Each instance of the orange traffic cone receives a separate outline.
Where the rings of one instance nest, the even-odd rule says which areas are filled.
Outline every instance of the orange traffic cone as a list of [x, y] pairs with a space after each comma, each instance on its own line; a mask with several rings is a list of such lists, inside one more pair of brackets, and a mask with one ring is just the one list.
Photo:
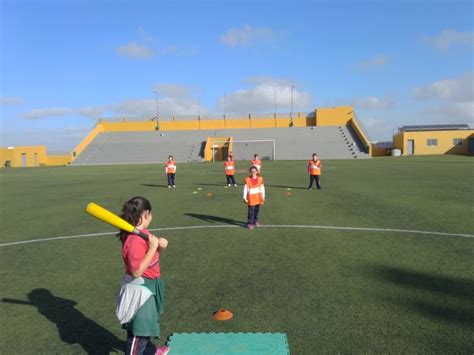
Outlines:
[[217, 311], [214, 312], [213, 315], [214, 320], [224, 321], [226, 320], [230, 320], [233, 316], [232, 312], [231, 312], [228, 310], [222, 308]]

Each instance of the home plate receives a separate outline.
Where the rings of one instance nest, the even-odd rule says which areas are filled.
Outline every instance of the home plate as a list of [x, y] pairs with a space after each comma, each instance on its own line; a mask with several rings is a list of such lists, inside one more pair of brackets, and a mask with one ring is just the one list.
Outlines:
[[168, 339], [167, 345], [170, 347], [170, 354], [200, 354], [204, 355], [215, 354], [276, 355], [290, 355], [286, 333], [280, 333], [174, 333]]

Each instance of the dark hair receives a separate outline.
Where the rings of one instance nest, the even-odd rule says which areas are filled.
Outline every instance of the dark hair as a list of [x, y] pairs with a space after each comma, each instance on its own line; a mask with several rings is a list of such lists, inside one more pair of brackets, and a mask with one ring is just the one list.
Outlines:
[[[143, 197], [138, 196], [131, 199], [124, 204], [121, 212], [120, 217], [134, 226], [139, 224], [141, 216], [143, 212], [152, 210], [151, 205], [149, 201]], [[120, 242], [124, 243], [129, 232], [122, 230], [116, 236], [122, 241]]]
[[249, 172], [251, 172], [254, 168], [257, 172], [258, 175], [258, 168], [256, 166], [252, 166], [249, 168]]
[[168, 157], [169, 160], [169, 158], [173, 158], [172, 154], [171, 156], [170, 154]]

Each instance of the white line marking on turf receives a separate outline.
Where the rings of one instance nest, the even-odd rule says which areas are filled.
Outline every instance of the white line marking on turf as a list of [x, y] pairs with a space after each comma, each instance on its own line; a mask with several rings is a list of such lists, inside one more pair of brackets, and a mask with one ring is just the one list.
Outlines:
[[[330, 226], [312, 225], [262, 225], [258, 228], [291, 228], [314, 229], [344, 230], [357, 231], [367, 231], [372, 232], [376, 231], [381, 232], [409, 233], [416, 234], [434, 235], [458, 237], [474, 238], [474, 235], [468, 234], [451, 233], [430, 231], [416, 230], [390, 229], [391, 228], [352, 227]], [[102, 236], [114, 234], [118, 232], [103, 232], [101, 233], [96, 233], [79, 235], [55, 237], [20, 241], [0, 244], [0, 247], [15, 245], [34, 243], [56, 240], [72, 239], [79, 238]], [[184, 230], [198, 229], [219, 228], [241, 228], [245, 226], [245, 224], [237, 225], [207, 225], [193, 226], [171, 227], [158, 228], [150, 229], [150, 231], [161, 231]]]

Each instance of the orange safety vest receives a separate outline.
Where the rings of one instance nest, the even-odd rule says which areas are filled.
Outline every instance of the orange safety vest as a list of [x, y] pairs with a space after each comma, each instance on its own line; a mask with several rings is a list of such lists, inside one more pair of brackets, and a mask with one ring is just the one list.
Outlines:
[[167, 173], [169, 174], [171, 174], [169, 173], [174, 174], [176, 169], [176, 163], [172, 160], [173, 161], [168, 161], [165, 165], [167, 169]]
[[245, 180], [245, 183], [247, 187], [247, 194], [248, 206], [262, 205], [263, 201], [263, 192], [262, 194], [263, 179], [261, 176], [257, 176], [257, 184], [252, 186], [251, 177], [247, 177]]
[[235, 171], [235, 162], [231, 161], [226, 161], [224, 162], [225, 170], [225, 174], [229, 176], [232, 175], [234, 175]]
[[314, 161], [313, 160], [309, 160], [308, 165], [308, 171], [310, 175], [321, 175], [321, 171], [322, 165], [320, 160]]
[[257, 168], [260, 172], [261, 166], [261, 161], [259, 160], [252, 160], [251, 162], [252, 166], [258, 167]]

